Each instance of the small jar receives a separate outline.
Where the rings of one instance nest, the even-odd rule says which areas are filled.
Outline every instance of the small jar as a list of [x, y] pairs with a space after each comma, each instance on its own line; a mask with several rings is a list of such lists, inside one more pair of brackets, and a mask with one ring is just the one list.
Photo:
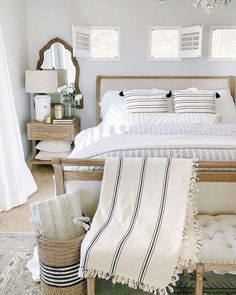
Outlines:
[[45, 119], [45, 123], [47, 124], [51, 124], [52, 123], [52, 119], [51, 116], [46, 116]]
[[54, 105], [54, 115], [55, 119], [62, 119], [64, 116], [64, 106], [61, 104], [58, 104]]

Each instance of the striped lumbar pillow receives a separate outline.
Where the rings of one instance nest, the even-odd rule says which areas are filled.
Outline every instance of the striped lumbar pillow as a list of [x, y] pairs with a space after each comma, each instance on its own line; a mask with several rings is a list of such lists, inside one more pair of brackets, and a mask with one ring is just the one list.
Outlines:
[[168, 92], [164, 90], [151, 89], [153, 90], [140, 89], [136, 89], [138, 90], [133, 90], [123, 91], [125, 105], [126, 107], [126, 111], [129, 113], [168, 113], [168, 108], [167, 99], [166, 94], [167, 96]]
[[178, 91], [174, 91], [173, 93], [174, 107], [175, 113], [202, 113], [215, 114], [216, 112], [215, 103], [216, 93], [214, 92], [208, 92], [190, 93]]

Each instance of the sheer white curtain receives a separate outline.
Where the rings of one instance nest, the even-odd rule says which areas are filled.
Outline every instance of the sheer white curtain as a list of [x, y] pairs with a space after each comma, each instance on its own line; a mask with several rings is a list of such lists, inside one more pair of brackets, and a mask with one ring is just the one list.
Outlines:
[[5, 52], [3, 36], [0, 27], [0, 211], [10, 210], [10, 209], [26, 202], [28, 197], [37, 190], [36, 184], [24, 160], [24, 156], [19, 127], [14, 101], [13, 94]]

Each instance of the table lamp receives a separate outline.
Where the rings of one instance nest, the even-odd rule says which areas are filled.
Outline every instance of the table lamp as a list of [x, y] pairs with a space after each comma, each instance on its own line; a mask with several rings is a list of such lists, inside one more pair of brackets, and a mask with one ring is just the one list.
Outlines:
[[57, 92], [57, 88], [67, 84], [66, 74], [66, 70], [27, 70], [25, 73], [25, 89], [26, 93], [32, 93], [34, 94], [36, 121], [44, 122], [46, 116], [49, 116], [51, 113], [51, 97], [47, 94]]

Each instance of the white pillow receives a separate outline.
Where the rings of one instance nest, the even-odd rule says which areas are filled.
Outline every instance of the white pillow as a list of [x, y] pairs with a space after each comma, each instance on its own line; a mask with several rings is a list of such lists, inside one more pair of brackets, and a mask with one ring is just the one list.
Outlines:
[[68, 152], [54, 153], [42, 151], [41, 151], [36, 155], [36, 159], [39, 160], [52, 160], [52, 158], [65, 158], [69, 157], [69, 156], [71, 152], [72, 151]]
[[36, 149], [47, 152], [67, 152], [71, 150], [71, 147], [72, 141], [68, 141], [54, 140], [42, 140], [37, 144]]
[[174, 103], [174, 107], [175, 113], [180, 113], [184, 114], [185, 113], [196, 113], [215, 114], [216, 112], [216, 108], [215, 103], [216, 93], [212, 91], [200, 91], [196, 92], [188, 91], [190, 92], [184, 91], [173, 91], [172, 95]]
[[129, 89], [123, 90], [120, 92], [124, 91], [124, 92], [126, 91], [138, 93], [143, 92], [145, 93], [154, 92], [156, 93], [165, 95], [169, 93], [170, 92], [164, 89], [160, 89], [156, 88], [146, 89], [138, 88], [136, 89]]
[[[124, 116], [125, 110], [124, 98], [119, 95], [120, 90], [116, 90], [112, 91], [107, 91], [104, 95], [100, 104], [101, 108], [101, 114], [103, 118], [103, 123], [115, 126], [121, 126], [126, 124]], [[236, 107], [233, 101], [233, 99], [230, 93], [230, 89], [216, 89], [215, 92], [219, 93], [221, 97], [216, 99], [216, 110], [218, 120], [219, 118], [219, 113], [221, 116], [221, 123], [236, 123]], [[169, 113], [173, 113], [173, 98], [168, 98], [168, 107]], [[182, 91], [190, 91], [195, 92], [202, 91], [206, 90], [199, 90], [196, 88], [189, 88]]]
[[114, 108], [116, 110], [121, 112], [126, 110], [125, 109], [124, 98], [119, 95], [119, 94], [121, 90], [111, 90], [113, 91], [108, 91], [104, 94], [100, 103], [99, 103], [101, 110], [101, 117], [104, 118], [110, 110]]
[[136, 89], [132, 90], [124, 90], [123, 92], [124, 96], [124, 100], [126, 108], [126, 112], [131, 113], [168, 113], [167, 97], [165, 96], [169, 93], [168, 92], [164, 90], [154, 89], [149, 90], [145, 89]]
[[52, 199], [32, 204], [31, 206], [32, 216], [32, 220], [35, 232], [37, 236], [42, 236], [47, 239], [57, 241], [63, 241], [75, 239], [84, 234], [85, 232], [84, 228], [80, 225], [74, 224], [73, 220], [76, 218], [82, 217], [81, 204], [80, 196], [78, 191], [73, 192], [65, 194]]
[[102, 124], [106, 124], [110, 126], [123, 126], [125, 124], [124, 119], [125, 111], [120, 110], [120, 109], [115, 106], [112, 105], [106, 113], [104, 117], [103, 116]]
[[221, 123], [230, 124], [236, 124], [236, 107], [232, 97], [229, 89], [224, 89], [220, 90], [217, 90], [221, 97], [216, 99], [216, 111], [221, 114]]
[[198, 113], [184, 114], [166, 113], [168, 114], [125, 114], [124, 117], [125, 125], [129, 127], [132, 126], [141, 126], [146, 125], [144, 126], [157, 125], [181, 124], [215, 124], [219, 123], [220, 117], [218, 114], [202, 114]]
[[[126, 110], [124, 99], [125, 98], [119, 95], [121, 91], [122, 90], [112, 90], [105, 92], [105, 93], [102, 98], [101, 102], [99, 103], [101, 110], [101, 116], [103, 119], [102, 123], [114, 126], [120, 126], [124, 125], [124, 117], [123, 117]], [[168, 104], [168, 108], [169, 112], [173, 112], [173, 107], [171, 103], [171, 98], [167, 98]], [[166, 90], [152, 89], [161, 93], [166, 93], [167, 91]]]
[[231, 94], [231, 92], [229, 88], [225, 88], [227, 89], [219, 89], [215, 91], [222, 97], [232, 97]]
[[[216, 113], [221, 115], [221, 123], [231, 123], [235, 124], [236, 122], [236, 107], [235, 105], [229, 88], [225, 88], [227, 89], [217, 89], [213, 91], [216, 92], [220, 95], [220, 98], [216, 98], [215, 102], [216, 104]], [[197, 93], [207, 91], [205, 90], [200, 90], [196, 88], [189, 88], [181, 91], [186, 92], [193, 92]], [[172, 99], [172, 106], [173, 104], [173, 97]]]

